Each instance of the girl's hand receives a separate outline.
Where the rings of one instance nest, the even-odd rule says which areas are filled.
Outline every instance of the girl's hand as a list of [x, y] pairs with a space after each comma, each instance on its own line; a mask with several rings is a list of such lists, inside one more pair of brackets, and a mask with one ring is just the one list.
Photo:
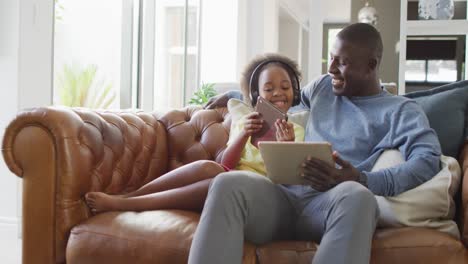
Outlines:
[[277, 141], [293, 141], [295, 140], [294, 127], [292, 123], [290, 123], [283, 119], [282, 120], [278, 119], [277, 119], [275, 123], [276, 131], [276, 137]]
[[243, 135], [244, 137], [248, 137], [257, 132], [261, 130], [263, 121], [260, 117], [260, 114], [257, 112], [252, 112], [246, 116], [246, 121], [245, 119], [244, 126]]

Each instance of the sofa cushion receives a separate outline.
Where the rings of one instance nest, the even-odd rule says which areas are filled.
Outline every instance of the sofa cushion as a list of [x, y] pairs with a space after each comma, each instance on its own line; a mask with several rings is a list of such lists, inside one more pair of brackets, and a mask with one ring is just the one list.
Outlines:
[[[381, 227], [402, 227], [404, 226], [432, 228], [449, 234], [458, 239], [460, 236], [458, 228], [456, 224], [453, 220], [455, 213], [455, 205], [453, 197], [458, 189], [461, 179], [461, 170], [459, 164], [453, 157], [441, 156], [441, 171], [428, 181], [415, 188], [402, 193], [396, 196], [388, 197], [376, 196], [380, 212], [379, 221], [378, 225]], [[378, 170], [398, 165], [405, 161], [399, 150], [387, 150], [379, 157], [374, 166], [373, 170]]]
[[[140, 263], [187, 263], [190, 246], [199, 218], [199, 213], [177, 210], [159, 210], [138, 213], [132, 212], [110, 212], [99, 214], [90, 218], [83, 223], [74, 227], [71, 231], [67, 246], [66, 255], [66, 263]], [[255, 263], [254, 245], [247, 243], [244, 247], [244, 263]]]
[[[162, 210], [139, 213], [127, 212], [110, 212], [97, 215], [72, 229], [67, 247], [67, 263], [171, 263], [178, 264], [187, 263], [188, 254], [193, 236], [199, 217], [198, 213], [176, 210]], [[377, 229], [373, 238], [371, 258], [371, 263], [464, 263], [465, 249], [461, 242], [446, 234], [433, 230], [422, 228], [392, 228], [390, 229]], [[258, 263], [310, 263], [318, 247], [316, 243], [308, 241], [277, 241], [256, 247], [252, 244], [247, 242], [244, 246], [243, 264], [255, 264], [258, 257]]]
[[67, 263], [154, 263], [155, 259], [163, 263], [180, 263], [187, 262], [188, 252], [193, 234], [196, 228], [199, 214], [180, 211], [149, 211], [140, 213], [128, 212], [111, 212], [99, 214], [90, 218], [84, 223], [74, 227], [71, 231], [67, 246]]
[[429, 120], [430, 125], [437, 133], [442, 149], [443, 154], [454, 157], [457, 157], [465, 139], [468, 139], [468, 81], [460, 81], [428, 90], [409, 93], [404, 96], [415, 100], [424, 110]]
[[[371, 256], [371, 263], [377, 263], [381, 264], [390, 263], [408, 264], [421, 263], [466, 263], [465, 248], [463, 244], [458, 240], [446, 234], [433, 230], [422, 228], [394, 228], [392, 229], [377, 229], [373, 238]], [[269, 243], [258, 247], [257, 254], [260, 263], [288, 263], [307, 264], [311, 262], [316, 252], [318, 245], [312, 242], [306, 241], [279, 241]]]

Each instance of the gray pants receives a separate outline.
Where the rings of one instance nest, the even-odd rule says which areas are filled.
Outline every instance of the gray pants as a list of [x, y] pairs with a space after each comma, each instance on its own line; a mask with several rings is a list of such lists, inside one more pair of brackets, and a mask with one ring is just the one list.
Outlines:
[[189, 258], [189, 263], [196, 264], [241, 263], [242, 259], [244, 238], [256, 244], [262, 244], [275, 240], [312, 240], [321, 243], [312, 263], [355, 263], [360, 264], [369, 263], [372, 237], [378, 219], [378, 206], [373, 194], [357, 182], [343, 182], [327, 192], [318, 192], [307, 186], [284, 186], [274, 184], [264, 177], [253, 173], [242, 171], [233, 171], [218, 175], [212, 182], [200, 221], [192, 243]]

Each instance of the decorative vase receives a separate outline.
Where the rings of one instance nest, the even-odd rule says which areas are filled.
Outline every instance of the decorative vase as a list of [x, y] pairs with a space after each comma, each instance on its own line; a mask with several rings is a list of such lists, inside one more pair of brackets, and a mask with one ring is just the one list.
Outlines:
[[453, 18], [454, 12], [454, 0], [419, 0], [418, 11], [419, 19], [426, 20], [448, 20]]

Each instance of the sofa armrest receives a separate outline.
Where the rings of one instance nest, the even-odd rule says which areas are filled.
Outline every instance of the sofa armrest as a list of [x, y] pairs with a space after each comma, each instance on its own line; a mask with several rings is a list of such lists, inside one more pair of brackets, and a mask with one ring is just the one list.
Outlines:
[[71, 228], [90, 217], [90, 212], [84, 201], [84, 195], [89, 191], [103, 191], [107, 193], [121, 193], [133, 190], [148, 182], [167, 171], [167, 143], [165, 130], [155, 114], [148, 113], [114, 112], [94, 111], [78, 108], [47, 107], [27, 110], [22, 112], [10, 123], [5, 132], [2, 149], [5, 162], [11, 171], [23, 179], [23, 263], [64, 263], [66, 246]]
[[462, 194], [461, 192], [462, 200], [462, 211], [460, 215], [461, 217], [461, 232], [462, 240], [467, 247], [468, 245], [468, 140], [466, 140], [462, 149], [460, 156], [460, 163], [462, 170], [462, 184], [461, 188]]

